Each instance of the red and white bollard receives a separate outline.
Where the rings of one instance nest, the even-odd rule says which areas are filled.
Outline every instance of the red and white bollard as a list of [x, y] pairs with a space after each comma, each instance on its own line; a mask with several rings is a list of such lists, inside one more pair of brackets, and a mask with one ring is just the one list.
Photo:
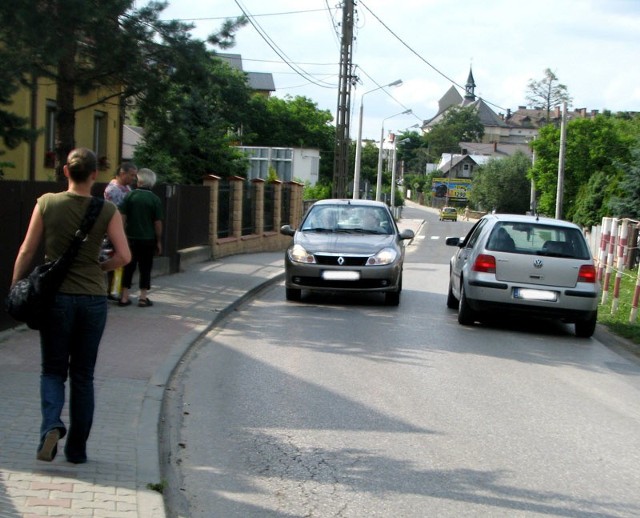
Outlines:
[[626, 251], [629, 227], [629, 222], [625, 218], [620, 226], [620, 233], [617, 245], [617, 255], [616, 274], [614, 283], [613, 298], [611, 312], [612, 314], [618, 311], [619, 303], [619, 298], [620, 286], [625, 265], [625, 255]]
[[601, 282], [603, 278], [604, 268], [606, 267], [607, 249], [610, 237], [611, 228], [611, 224], [612, 218], [604, 217], [602, 221], [602, 227], [599, 252], [597, 268], [597, 279]]
[[615, 247], [617, 239], [618, 227], [618, 219], [614, 217], [611, 221], [611, 232], [609, 240], [608, 252], [606, 262], [606, 271], [604, 281], [601, 286], [603, 290], [601, 304], [606, 305], [608, 298], [609, 285], [613, 268], [614, 257], [615, 253]]

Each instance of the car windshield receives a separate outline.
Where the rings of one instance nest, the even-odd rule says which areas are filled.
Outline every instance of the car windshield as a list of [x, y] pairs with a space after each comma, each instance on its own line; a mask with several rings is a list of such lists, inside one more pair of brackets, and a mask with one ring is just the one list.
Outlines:
[[486, 248], [490, 250], [514, 253], [573, 258], [585, 260], [590, 259], [591, 255], [584, 238], [579, 229], [534, 223], [508, 222], [501, 222], [494, 227], [489, 237]]
[[392, 234], [393, 225], [388, 212], [381, 207], [371, 206], [337, 205], [316, 205], [311, 208], [301, 227], [301, 231], [328, 232], [346, 232], [376, 234]]

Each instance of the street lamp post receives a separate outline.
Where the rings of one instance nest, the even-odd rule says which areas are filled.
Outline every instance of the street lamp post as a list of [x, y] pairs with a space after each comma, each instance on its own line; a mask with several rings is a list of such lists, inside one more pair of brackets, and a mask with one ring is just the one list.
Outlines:
[[386, 118], [382, 122], [381, 134], [379, 151], [378, 158], [377, 176], [376, 193], [376, 201], [381, 201], [382, 176], [382, 158], [384, 139], [384, 122], [389, 119], [401, 115], [411, 114], [413, 110], [409, 109]]
[[353, 186], [353, 199], [358, 199], [359, 197], [361, 162], [362, 132], [363, 118], [363, 102], [364, 96], [368, 94], [386, 87], [398, 86], [402, 84], [402, 80], [400, 79], [383, 86], [381, 86], [363, 93], [361, 99], [359, 113], [359, 122], [357, 143], [355, 153], [354, 181]]

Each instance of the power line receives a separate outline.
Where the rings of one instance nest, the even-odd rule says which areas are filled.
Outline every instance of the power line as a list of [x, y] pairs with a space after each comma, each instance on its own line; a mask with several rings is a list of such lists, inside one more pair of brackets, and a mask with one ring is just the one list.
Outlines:
[[[294, 62], [294, 64], [298, 65], [302, 65], [325, 66], [336, 66], [339, 64], [334, 62], [330, 63], [305, 62]], [[243, 55], [243, 61], [263, 62], [268, 63], [282, 63], [282, 61], [274, 60], [257, 59], [249, 58], [245, 58]]]
[[[404, 46], [412, 53], [437, 73], [462, 90], [465, 90], [465, 88], [449, 77], [443, 72], [433, 65], [428, 61], [401, 38], [390, 28], [361, 0], [360, 3], [372, 16], [374, 16], [382, 26]], [[506, 109], [486, 100], [481, 98], [484, 102], [502, 110], [506, 111]]]
[[327, 7], [326, 11], [328, 12], [330, 19], [334, 32], [334, 34], [336, 38], [336, 42], [339, 43], [340, 39], [340, 35], [339, 24], [335, 19], [332, 13], [331, 9], [329, 5], [328, 0], [324, 0]]
[[[302, 14], [310, 13], [314, 12], [325, 11], [325, 9], [312, 9], [310, 10], [288, 11], [287, 12], [271, 13], [255, 14], [251, 15], [255, 18], [258, 17], [279, 16], [283, 15]], [[207, 21], [224, 20], [237, 17], [237, 15], [232, 16], [224, 16], [208, 17], [186, 18], [170, 19], [172, 20], [184, 22], [185, 21]]]
[[321, 83], [313, 79], [313, 77], [301, 68], [296, 66], [284, 52], [277, 45], [269, 36], [249, 12], [241, 4], [239, 0], [235, 0], [236, 4], [260, 36], [269, 46], [283, 61], [287, 65], [305, 79], [319, 87], [326, 88], [335, 88], [335, 86], [327, 83]]
[[[378, 87], [395, 102], [400, 106], [406, 110], [410, 110], [410, 109], [393, 96], [384, 86], [382, 86], [376, 81], [361, 67], [357, 66], [358, 69], [365, 75]], [[419, 116], [414, 113], [411, 108], [411, 114], [414, 116], [422, 123], [424, 121]]]

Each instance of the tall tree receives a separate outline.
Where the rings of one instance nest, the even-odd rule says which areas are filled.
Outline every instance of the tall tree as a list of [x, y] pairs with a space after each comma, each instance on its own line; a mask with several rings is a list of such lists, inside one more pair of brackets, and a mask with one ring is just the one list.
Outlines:
[[[204, 42], [192, 39], [188, 33], [192, 26], [175, 21], [161, 21], [158, 17], [167, 4], [163, 2], [152, 2], [140, 9], [134, 9], [134, 0], [105, 0], [98, 2], [84, 2], [76, 0], [27, 0], [15, 3], [0, 2], [0, 52], [20, 64], [2, 79], [14, 84], [27, 82], [33, 77], [46, 77], [57, 84], [57, 127], [56, 150], [58, 161], [58, 175], [69, 151], [75, 146], [75, 112], [83, 108], [75, 105], [76, 93], [84, 93], [98, 87], [107, 87], [105, 100], [111, 96], [124, 98], [144, 92], [158, 84], [162, 84], [161, 78], [170, 74], [178, 61], [199, 61], [197, 57], [206, 52]], [[226, 22], [219, 33], [211, 36], [211, 42], [224, 46], [232, 41], [234, 29], [245, 20], [240, 19], [235, 22]]]
[[635, 219], [640, 219], [640, 133], [635, 143], [631, 149], [629, 162], [621, 165], [623, 172], [618, 187], [618, 192], [609, 201], [607, 208], [614, 215], [618, 217], [627, 217]]
[[490, 210], [494, 209], [499, 212], [524, 214], [529, 208], [529, 202], [530, 182], [527, 175], [531, 165], [530, 159], [523, 152], [519, 151], [510, 157], [490, 159], [488, 163], [480, 167], [474, 176], [472, 189], [469, 194], [470, 200], [474, 207]]
[[377, 169], [379, 149], [374, 143], [367, 141], [362, 149], [361, 160], [361, 180], [369, 183], [369, 193], [375, 190], [377, 183]]
[[[0, 136], [6, 148], [13, 149], [23, 142], [28, 142], [32, 137], [36, 134], [28, 129], [29, 119], [17, 115], [8, 110], [0, 109]], [[6, 82], [0, 82], [0, 106], [10, 106], [12, 103], [12, 96], [17, 90], [17, 85]], [[7, 60], [0, 53], [0, 70], [8, 70], [12, 67]], [[15, 167], [11, 162], [5, 162], [0, 159], [0, 178], [3, 178], [3, 168], [8, 167]], [[5, 152], [0, 152], [1, 156]]]
[[560, 83], [555, 74], [548, 68], [544, 72], [544, 77], [540, 80], [530, 79], [527, 85], [527, 92], [526, 99], [530, 102], [532, 106], [541, 108], [546, 111], [546, 122], [549, 123], [551, 109], [565, 102], [570, 105], [572, 101], [566, 85]]
[[429, 155], [434, 158], [434, 162], [438, 160], [442, 153], [459, 152], [459, 142], [480, 142], [484, 134], [484, 128], [480, 120], [478, 113], [474, 107], [462, 107], [454, 106], [447, 111], [441, 121], [433, 126], [431, 130], [425, 136], [425, 140], [429, 150]]
[[[3, 141], [5, 146], [10, 149], [17, 147], [21, 142], [28, 141], [32, 135], [27, 126], [29, 121], [28, 118], [20, 117], [8, 110], [0, 109], [0, 137]], [[10, 107], [12, 103], [12, 97], [17, 91], [19, 86], [18, 82], [4, 81], [0, 82], [0, 106]], [[21, 63], [15, 61], [15, 57], [10, 50], [6, 52], [0, 52], [0, 70], [5, 71], [15, 70]]]
[[200, 62], [180, 63], [171, 74], [152, 90], [155, 95], [143, 96], [137, 105], [136, 121], [145, 128], [145, 141], [136, 149], [135, 161], [153, 169], [167, 182], [178, 183], [199, 183], [203, 175], [212, 173], [223, 177], [245, 174], [247, 164], [242, 154], [231, 146], [239, 141], [238, 130], [244, 118], [251, 94], [244, 73], [233, 69], [226, 63], [212, 55], [206, 55]]
[[[630, 150], [635, 140], [634, 132], [637, 125], [634, 121], [608, 115], [599, 115], [592, 119], [576, 119], [568, 122], [565, 158], [563, 198], [563, 212], [562, 217], [583, 225], [589, 225], [601, 218], [610, 198], [617, 192], [617, 185], [622, 173], [621, 164], [631, 163]], [[560, 133], [558, 128], [548, 125], [540, 129], [539, 136], [532, 144], [536, 154], [535, 164], [531, 172], [539, 196], [538, 205], [541, 212], [551, 215], [555, 213], [558, 172], [558, 162]]]
[[397, 150], [397, 160], [403, 163], [405, 175], [409, 173], [417, 173], [425, 171], [426, 157], [426, 146], [424, 140], [418, 132], [414, 131], [406, 131], [396, 137], [399, 143]]

